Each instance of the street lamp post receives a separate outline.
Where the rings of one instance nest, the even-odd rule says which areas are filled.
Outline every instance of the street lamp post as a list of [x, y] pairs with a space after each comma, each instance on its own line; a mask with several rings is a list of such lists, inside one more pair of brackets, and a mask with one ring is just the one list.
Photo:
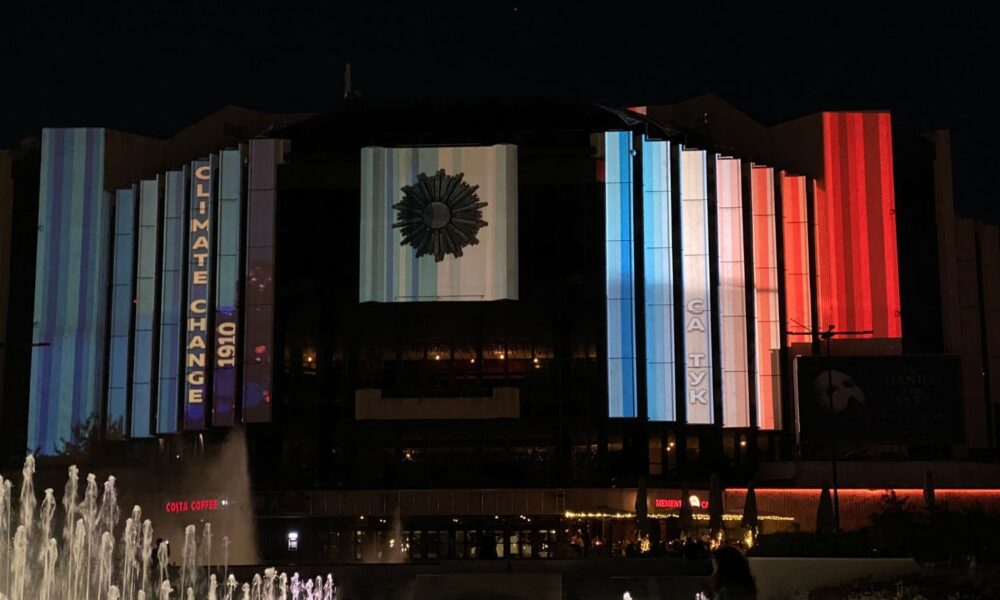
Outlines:
[[826, 390], [830, 415], [830, 438], [834, 520], [834, 531], [840, 531], [840, 515], [837, 448], [837, 418], [834, 410], [833, 389], [833, 379], [832, 375], [833, 367], [831, 341], [834, 336], [855, 335], [871, 335], [873, 330], [855, 331], [835, 331], [835, 326], [831, 324], [824, 330], [810, 330], [802, 332], [785, 332], [791, 335], [807, 335], [813, 337], [817, 342], [821, 341], [825, 342], [826, 363], [827, 371], [827, 386]]

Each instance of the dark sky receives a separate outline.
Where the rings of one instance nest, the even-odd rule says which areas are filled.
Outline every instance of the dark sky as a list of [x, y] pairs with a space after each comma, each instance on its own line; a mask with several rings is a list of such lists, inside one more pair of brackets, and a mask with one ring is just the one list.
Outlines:
[[37, 135], [42, 126], [98, 125], [164, 137], [228, 102], [266, 110], [323, 112], [342, 96], [343, 63], [352, 62], [355, 87], [369, 97], [487, 96], [568, 95], [614, 105], [667, 103], [711, 91], [766, 122], [774, 122], [825, 109], [891, 109], [896, 126], [919, 131], [947, 126], [954, 134], [959, 209], [1000, 217], [989, 196], [1000, 153], [997, 149], [1000, 57], [996, 15], [951, 3], [903, 4], [829, 2], [821, 9], [806, 1], [787, 9], [771, 3], [658, 2], [653, 10], [620, 2], [537, 6], [533, 3], [440, 3], [318, 2], [307, 8], [288, 2], [205, 2], [196, 3], [78, 2], [73, 7], [36, 2], [0, 6], [0, 147], [15, 147], [22, 136]]

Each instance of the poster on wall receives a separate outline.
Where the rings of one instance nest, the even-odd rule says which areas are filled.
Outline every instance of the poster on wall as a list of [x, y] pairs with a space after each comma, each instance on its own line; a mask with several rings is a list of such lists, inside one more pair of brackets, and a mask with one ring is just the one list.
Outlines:
[[946, 355], [910, 355], [906, 356], [801, 356], [795, 359], [795, 381], [799, 428], [803, 441], [831, 439], [831, 423], [835, 423], [837, 438], [843, 440], [906, 443], [952, 443], [962, 441], [962, 425], [959, 357]]
[[484, 301], [517, 299], [517, 148], [511, 144], [482, 147], [365, 147], [362, 151], [359, 302]]

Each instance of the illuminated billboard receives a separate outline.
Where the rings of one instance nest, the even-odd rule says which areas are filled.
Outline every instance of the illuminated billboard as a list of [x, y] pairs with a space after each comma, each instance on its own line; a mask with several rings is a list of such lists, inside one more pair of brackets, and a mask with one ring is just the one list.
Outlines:
[[214, 178], [217, 171], [217, 158], [213, 155], [210, 160], [195, 161], [191, 164], [190, 199], [188, 237], [188, 287], [185, 356], [184, 430], [202, 430], [206, 424], [205, 404], [208, 396], [207, 383], [210, 365], [209, 294], [212, 284], [211, 274], [213, 241], [212, 237], [212, 222], [214, 214]]
[[635, 417], [637, 412], [635, 348], [634, 281], [634, 239], [632, 137], [631, 132], [607, 132], [604, 137], [605, 158], [604, 165], [605, 209], [605, 274], [608, 396], [609, 417]]
[[647, 416], [652, 421], [671, 421], [676, 420], [674, 334], [674, 292], [671, 181], [671, 150], [669, 142], [648, 140], [643, 136], [642, 159], [645, 311]]
[[408, 148], [365, 147], [362, 151], [359, 302], [474, 301], [517, 299], [517, 148], [511, 144], [482, 147], [430, 147]]
[[758, 428], [768, 430], [781, 428], [780, 378], [781, 368], [780, 352], [782, 345], [781, 339], [776, 218], [773, 169], [755, 165], [750, 169], [751, 187], [754, 290], [753, 294], [755, 322], [754, 330], [756, 411]]
[[827, 443], [835, 433], [837, 440], [933, 444], [960, 443], [964, 432], [960, 396], [960, 360], [958, 356], [938, 355], [907, 355], [903, 356], [800, 356], [795, 359], [795, 383], [799, 430], [802, 440]]
[[705, 151], [682, 149], [681, 157], [681, 234], [684, 353], [686, 371], [685, 392], [686, 420], [692, 424], [709, 424], [714, 423], [711, 333], [712, 321], [710, 291], [710, 265], [708, 231], [708, 192]]
[[716, 187], [717, 209], [716, 214], [718, 249], [718, 285], [720, 336], [720, 357], [722, 376], [722, 419], [724, 427], [749, 427], [749, 372], [748, 363], [746, 301], [746, 282], [744, 258], [744, 240], [742, 186], [742, 165], [740, 160], [716, 155]]

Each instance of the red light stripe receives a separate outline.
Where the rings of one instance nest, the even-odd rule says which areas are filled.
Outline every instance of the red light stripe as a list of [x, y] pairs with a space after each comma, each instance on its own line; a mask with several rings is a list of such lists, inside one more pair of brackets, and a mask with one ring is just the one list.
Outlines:
[[891, 116], [887, 113], [881, 113], [878, 118], [880, 166], [884, 225], [883, 229], [884, 233], [883, 240], [886, 259], [886, 281], [889, 325], [887, 335], [891, 337], [901, 337], [900, 301], [898, 263], [898, 253], [896, 243], [896, 232], [893, 155], [891, 133]]
[[752, 208], [755, 324], [756, 380], [757, 392], [757, 424], [762, 430], [775, 429], [781, 426], [780, 402], [776, 381], [780, 374], [780, 365], [772, 359], [781, 347], [779, 302], [777, 272], [776, 227], [775, 200], [773, 192], [773, 169], [755, 166], [751, 170], [751, 204]]
[[864, 337], [895, 338], [900, 337], [898, 262], [895, 225], [890, 116], [884, 113], [822, 113], [824, 176], [815, 196], [818, 295], [820, 322], [815, 324], [822, 329], [831, 324], [840, 330], [873, 330], [873, 334]]
[[[886, 302], [887, 294], [886, 277], [887, 261], [871, 261], [871, 293], [873, 305], [873, 321], [870, 328], [876, 331], [888, 331], [889, 323], [889, 313]], [[882, 201], [866, 203], [869, 220], [870, 247], [874, 253], [881, 252], [884, 247], [884, 226], [886, 221]], [[881, 198], [881, 151], [868, 151], [865, 157], [865, 169], [867, 174], [865, 192], [868, 198]], [[879, 138], [878, 115], [865, 113], [864, 142], [866, 148], [879, 149]]]
[[[852, 181], [848, 182], [851, 194], [850, 203], [851, 218], [850, 222], [851, 232], [862, 232], [868, 235], [853, 236], [857, 250], [853, 257], [853, 273], [857, 276], [852, 279], [857, 285], [849, 297], [867, 299], [866, 301], [852, 303], [855, 309], [854, 322], [859, 324], [858, 330], [872, 330], [872, 294], [869, 244], [870, 232], [868, 218], [868, 198], [866, 177], [865, 150], [865, 126], [863, 114], [849, 114], [845, 119], [849, 133], [850, 144], [848, 148]], [[881, 264], [876, 263], [876, 268], [881, 270]]]

